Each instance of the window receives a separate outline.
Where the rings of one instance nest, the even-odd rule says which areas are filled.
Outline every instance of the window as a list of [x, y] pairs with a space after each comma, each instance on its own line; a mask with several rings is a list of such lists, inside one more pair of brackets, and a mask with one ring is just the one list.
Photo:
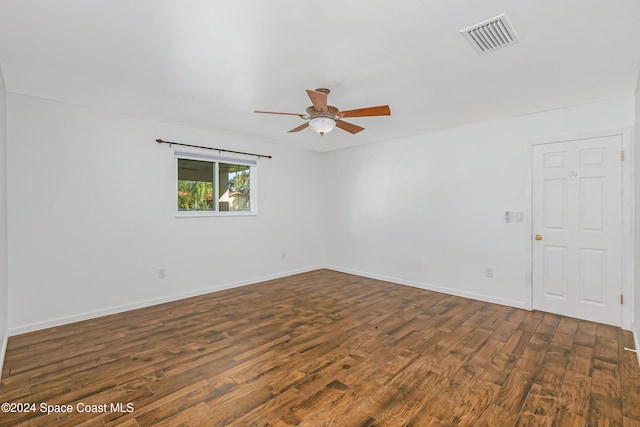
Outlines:
[[229, 215], [256, 214], [256, 162], [251, 160], [226, 158], [188, 152], [176, 151], [175, 155], [177, 162], [177, 206], [178, 216]]
[[213, 196], [213, 191], [214, 163], [200, 160], [183, 159], [178, 158], [178, 210], [183, 211], [214, 211]]
[[223, 163], [220, 163], [218, 167], [219, 196], [218, 201], [219, 211], [250, 211], [250, 179], [251, 175], [249, 166]]

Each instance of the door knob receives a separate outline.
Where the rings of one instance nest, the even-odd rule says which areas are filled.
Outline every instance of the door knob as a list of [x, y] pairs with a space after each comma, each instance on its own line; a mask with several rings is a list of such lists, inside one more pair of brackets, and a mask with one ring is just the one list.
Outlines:
[[538, 234], [535, 235], [535, 240], [542, 240], [542, 235]]

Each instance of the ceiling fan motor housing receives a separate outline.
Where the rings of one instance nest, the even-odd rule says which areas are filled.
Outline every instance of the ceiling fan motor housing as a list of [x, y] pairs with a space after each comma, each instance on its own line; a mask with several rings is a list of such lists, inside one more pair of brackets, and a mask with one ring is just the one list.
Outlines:
[[319, 110], [312, 106], [306, 107], [306, 111], [310, 118], [319, 117], [326, 117], [333, 118], [335, 119], [339, 111], [339, 109], [333, 106], [327, 106], [327, 111], [325, 112]]

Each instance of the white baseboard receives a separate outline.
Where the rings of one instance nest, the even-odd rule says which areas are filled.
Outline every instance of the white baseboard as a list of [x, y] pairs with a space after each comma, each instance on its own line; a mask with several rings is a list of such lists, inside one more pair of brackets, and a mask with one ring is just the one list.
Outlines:
[[640, 332], [635, 326], [632, 326], [632, 334], [633, 336], [636, 353], [635, 352], [636, 355], [639, 367], [640, 367]]
[[0, 349], [0, 380], [2, 379], [2, 375], [5, 358], [8, 342], [9, 333], [5, 333], [3, 337], [2, 336], [2, 341]]
[[327, 265], [325, 268], [336, 271], [355, 275], [394, 283], [421, 289], [477, 300], [521, 309], [528, 310], [526, 302], [495, 297], [451, 288], [443, 287], [431, 284], [402, 279], [394, 277], [375, 274], [331, 265]]
[[210, 287], [164, 297], [150, 299], [88, 312], [81, 313], [15, 327], [9, 328], [7, 336], [13, 336], [40, 330], [77, 322], [109, 315], [170, 302], [215, 292], [238, 287], [245, 286], [307, 272], [322, 269], [322, 266], [313, 266], [289, 271], [266, 276], [240, 281], [223, 284]]

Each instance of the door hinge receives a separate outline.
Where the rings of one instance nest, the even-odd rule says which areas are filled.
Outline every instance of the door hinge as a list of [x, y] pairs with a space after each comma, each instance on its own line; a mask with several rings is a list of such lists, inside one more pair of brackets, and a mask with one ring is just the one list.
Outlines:
[[624, 298], [623, 294], [620, 294], [620, 304], [622, 304], [623, 306], [624, 302]]
[[625, 152], [623, 151], [621, 151], [621, 161], [624, 161], [625, 159]]

